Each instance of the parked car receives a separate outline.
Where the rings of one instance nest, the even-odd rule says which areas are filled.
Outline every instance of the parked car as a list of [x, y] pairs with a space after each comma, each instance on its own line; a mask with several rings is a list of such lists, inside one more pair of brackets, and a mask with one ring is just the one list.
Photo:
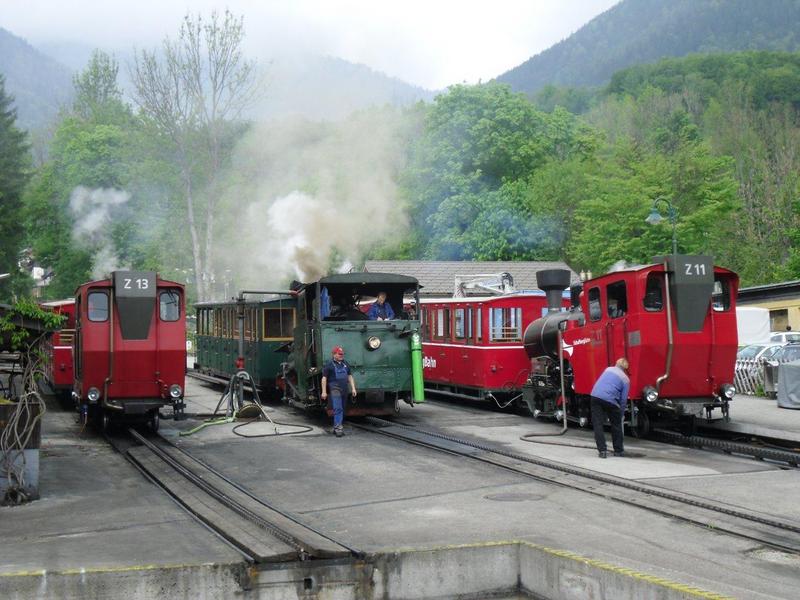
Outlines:
[[786, 331], [781, 332], [770, 332], [770, 342], [781, 343], [800, 343], [800, 332]]
[[774, 353], [784, 346], [784, 343], [770, 343], [766, 344], [753, 344], [745, 346], [737, 351], [737, 359], [753, 359], [751, 360], [767, 359], [774, 355]]
[[777, 390], [779, 373], [781, 364], [792, 362], [800, 359], [800, 343], [788, 343], [773, 354], [764, 364], [764, 390], [766, 395], [773, 398], [777, 397]]

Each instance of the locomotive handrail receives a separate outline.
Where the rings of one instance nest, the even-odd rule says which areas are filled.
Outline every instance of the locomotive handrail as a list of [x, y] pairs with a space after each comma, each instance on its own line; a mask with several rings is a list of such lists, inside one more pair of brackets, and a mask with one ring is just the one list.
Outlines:
[[665, 259], [664, 263], [665, 299], [666, 316], [668, 339], [668, 344], [665, 368], [665, 373], [656, 379], [656, 391], [660, 394], [661, 385], [669, 378], [670, 374], [674, 343], [671, 310], [671, 300], [669, 282], [668, 262]]

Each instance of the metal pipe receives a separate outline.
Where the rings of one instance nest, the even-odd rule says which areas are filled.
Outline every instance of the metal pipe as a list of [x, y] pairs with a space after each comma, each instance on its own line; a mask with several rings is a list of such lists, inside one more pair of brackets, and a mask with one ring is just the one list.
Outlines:
[[114, 303], [114, 298], [113, 287], [110, 287], [108, 296], [109, 300], [109, 370], [108, 375], [104, 381], [104, 386], [103, 397], [101, 400], [101, 404], [105, 404], [108, 396], [108, 388], [113, 379], [114, 349], [114, 313], [113, 309]]
[[671, 312], [671, 306], [669, 282], [668, 265], [666, 260], [664, 264], [666, 307], [668, 342], [667, 354], [664, 374], [658, 377], [656, 381], [656, 391], [660, 394], [661, 385], [669, 378], [670, 374], [674, 343]]

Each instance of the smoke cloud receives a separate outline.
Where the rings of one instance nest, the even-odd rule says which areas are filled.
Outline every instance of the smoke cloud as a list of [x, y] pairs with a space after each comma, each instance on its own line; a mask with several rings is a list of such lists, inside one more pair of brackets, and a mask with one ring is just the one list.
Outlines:
[[126, 267], [118, 264], [118, 259], [111, 234], [111, 229], [116, 210], [127, 203], [131, 196], [126, 191], [109, 188], [98, 188], [94, 189], [78, 186], [71, 193], [69, 206], [75, 222], [72, 233], [73, 239], [80, 245], [93, 253], [93, 265], [92, 276], [97, 279], [106, 277], [111, 271]]
[[404, 165], [408, 120], [399, 110], [387, 108], [358, 113], [341, 122], [321, 123], [299, 119], [256, 125], [237, 147], [226, 202], [229, 209], [222, 219], [222, 228], [229, 234], [218, 236], [217, 262], [237, 275], [236, 285], [247, 287], [267, 287], [284, 286], [292, 279], [311, 281], [331, 272], [357, 265], [378, 245], [394, 241], [405, 233], [408, 221], [398, 191], [397, 179]]

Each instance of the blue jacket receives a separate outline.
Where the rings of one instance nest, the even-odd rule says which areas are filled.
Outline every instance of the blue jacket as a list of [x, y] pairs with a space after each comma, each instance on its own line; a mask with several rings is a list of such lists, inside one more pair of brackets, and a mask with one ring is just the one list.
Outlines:
[[624, 411], [626, 407], [630, 383], [628, 375], [621, 369], [614, 366], [605, 369], [596, 382], [591, 392], [591, 396], [615, 405]]
[[367, 314], [370, 320], [377, 320], [379, 317], [383, 319], [395, 319], [395, 314], [392, 308], [388, 302], [384, 302], [382, 306], [376, 302], [371, 305], [371, 306]]

